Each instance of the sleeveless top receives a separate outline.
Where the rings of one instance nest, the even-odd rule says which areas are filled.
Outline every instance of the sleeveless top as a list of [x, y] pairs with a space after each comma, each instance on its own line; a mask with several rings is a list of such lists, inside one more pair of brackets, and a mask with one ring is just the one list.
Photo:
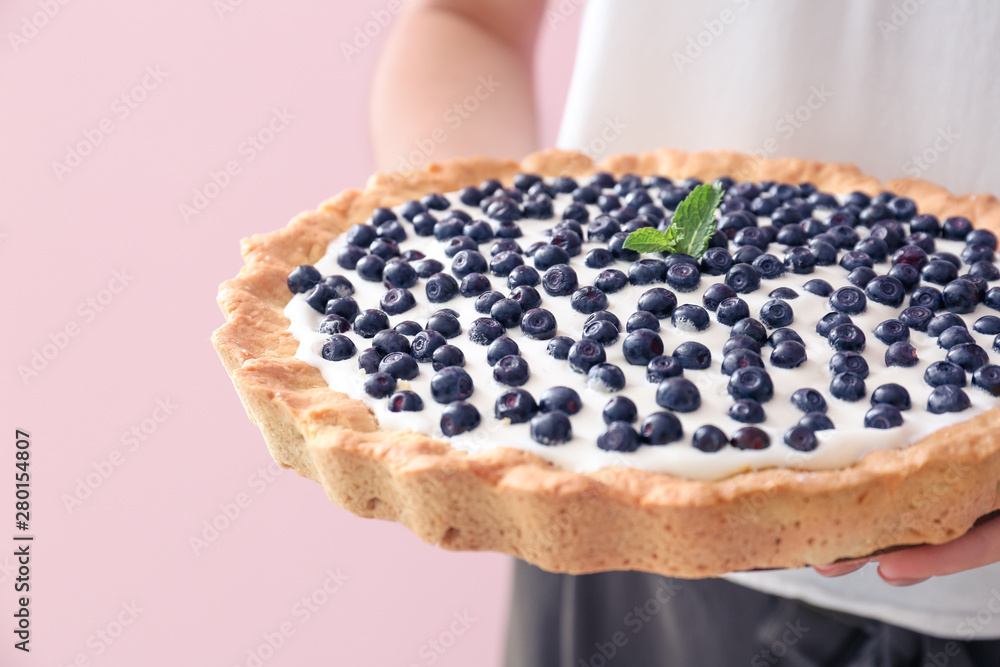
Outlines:
[[[847, 0], [820, 2], [766, 0], [638, 1], [589, 0], [583, 20], [577, 57], [558, 142], [561, 147], [582, 150], [597, 158], [617, 153], [642, 152], [664, 146], [689, 150], [732, 149], [767, 157], [787, 156], [856, 164], [865, 172], [883, 180], [899, 177], [922, 177], [958, 193], [1000, 191], [1000, 3], [970, 0], [954, 2]], [[727, 579], [761, 591], [796, 598], [821, 607], [872, 618], [931, 635], [968, 640], [1000, 638], [1000, 563], [898, 589], [881, 581], [871, 563], [855, 573], [830, 580], [806, 569], [734, 574]]]

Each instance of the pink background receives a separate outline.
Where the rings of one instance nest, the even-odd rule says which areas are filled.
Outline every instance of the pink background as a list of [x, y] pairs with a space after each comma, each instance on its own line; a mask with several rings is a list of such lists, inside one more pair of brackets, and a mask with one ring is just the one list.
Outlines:
[[[386, 0], [336, 3], [240, 0], [146, 3], [13, 0], [0, 4], [0, 74], [4, 117], [0, 167], [0, 260], [5, 310], [0, 466], [0, 513], [9, 523], [0, 536], [0, 665], [248, 665], [268, 634], [293, 629], [276, 651], [263, 650], [263, 665], [426, 665], [500, 665], [511, 560], [498, 554], [455, 554], [426, 545], [397, 524], [359, 519], [329, 503], [319, 485], [284, 471], [273, 478], [262, 437], [247, 418], [208, 338], [223, 320], [215, 301], [217, 285], [240, 269], [239, 238], [278, 228], [294, 215], [345, 188], [362, 185], [373, 167], [368, 148], [366, 112], [369, 83], [388, 29], [380, 29], [349, 63], [339, 49], [388, 5]], [[32, 651], [28, 656], [12, 649], [14, 428], [30, 431], [32, 443]], [[553, 143], [571, 68], [580, 10], [566, 0], [569, 21], [543, 29], [539, 86], [544, 143]], [[240, 170], [187, 222], [180, 210], [232, 160]], [[270, 123], [276, 108], [293, 116], [252, 159], [240, 144]], [[96, 143], [69, 171], [55, 169], [73, 145]], [[189, 541], [214, 520], [223, 528], [196, 552]], [[430, 646], [435, 638], [448, 645], [441, 654]], [[453, 622], [457, 614], [471, 620], [467, 629]], [[313, 596], [311, 612], [300, 600]]]

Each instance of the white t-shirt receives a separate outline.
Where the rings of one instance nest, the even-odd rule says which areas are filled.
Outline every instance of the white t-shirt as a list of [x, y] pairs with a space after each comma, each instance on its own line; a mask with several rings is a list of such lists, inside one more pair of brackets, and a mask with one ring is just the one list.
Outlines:
[[[559, 138], [561, 147], [585, 150], [597, 158], [616, 153], [641, 152], [664, 146], [690, 150], [733, 149], [764, 156], [789, 156], [857, 164], [862, 170], [879, 178], [922, 177], [958, 192], [1000, 192], [1000, 3], [988, 1], [842, 0], [835, 2], [776, 0], [629, 1], [589, 0], [584, 17], [577, 60]], [[877, 619], [931, 635], [969, 640], [1000, 638], [1000, 564], [930, 580], [917, 586], [898, 588], [882, 582], [871, 563], [856, 573], [829, 580], [808, 569], [730, 575], [728, 579], [753, 588], [802, 600], [823, 607]]]

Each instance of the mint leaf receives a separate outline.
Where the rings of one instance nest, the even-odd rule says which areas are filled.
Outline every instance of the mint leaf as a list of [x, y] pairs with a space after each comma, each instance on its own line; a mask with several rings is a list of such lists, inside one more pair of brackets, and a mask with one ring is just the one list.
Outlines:
[[723, 193], [722, 188], [715, 183], [699, 185], [678, 205], [671, 223], [666, 232], [668, 244], [673, 248], [672, 252], [687, 254], [697, 258], [703, 254], [716, 230], [715, 210], [721, 201]]
[[723, 192], [719, 185], [714, 183], [698, 185], [678, 206], [667, 231], [660, 231], [654, 228], [641, 228], [632, 232], [626, 239], [623, 245], [625, 249], [634, 250], [641, 253], [662, 252], [687, 254], [697, 258], [703, 254], [716, 230], [715, 210], [721, 201]]
[[631, 232], [623, 244], [623, 249], [633, 250], [642, 253], [670, 251], [673, 245], [667, 241], [667, 233], [663, 232], [651, 227], [644, 227]]

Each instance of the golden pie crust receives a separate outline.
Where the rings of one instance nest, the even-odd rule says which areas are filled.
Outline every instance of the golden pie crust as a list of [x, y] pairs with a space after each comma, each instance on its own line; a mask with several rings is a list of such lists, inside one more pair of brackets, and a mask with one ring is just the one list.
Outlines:
[[885, 189], [915, 199], [921, 212], [970, 218], [976, 226], [1000, 232], [1000, 202], [991, 195], [956, 196], [930, 182], [906, 179], [881, 183], [850, 165], [787, 159], [761, 159], [734, 152], [685, 152], [665, 149], [645, 154], [613, 156], [596, 165], [584, 154], [558, 150], [541, 151], [518, 162], [480, 158], [455, 160], [406, 174], [374, 174], [364, 190], [348, 190], [292, 220], [284, 229], [242, 241], [245, 264], [237, 277], [222, 284], [217, 299], [228, 321], [213, 334], [213, 343], [252, 421], [258, 425], [276, 462], [322, 484], [332, 501], [358, 515], [401, 522], [425, 541], [453, 550], [489, 550], [508, 553], [552, 572], [585, 573], [613, 570], [637, 570], [695, 579], [737, 571], [817, 565], [914, 544], [947, 542], [966, 532], [978, 518], [1000, 508], [1000, 410], [995, 409], [937, 432], [906, 448], [872, 452], [852, 467], [821, 471], [770, 469], [742, 473], [717, 481], [699, 481], [619, 466], [585, 474], [567, 471], [523, 450], [501, 447], [471, 456], [423, 433], [382, 431], [366, 404], [330, 388], [317, 369], [293, 357], [298, 345], [282, 312], [291, 297], [285, 278], [294, 267], [319, 261], [331, 240], [353, 224], [367, 220], [375, 207], [394, 206], [432, 192], [447, 192], [494, 177], [508, 184], [517, 172], [580, 177], [598, 171], [707, 179], [728, 175], [751, 181], [812, 182], [823, 191], [876, 193]]

